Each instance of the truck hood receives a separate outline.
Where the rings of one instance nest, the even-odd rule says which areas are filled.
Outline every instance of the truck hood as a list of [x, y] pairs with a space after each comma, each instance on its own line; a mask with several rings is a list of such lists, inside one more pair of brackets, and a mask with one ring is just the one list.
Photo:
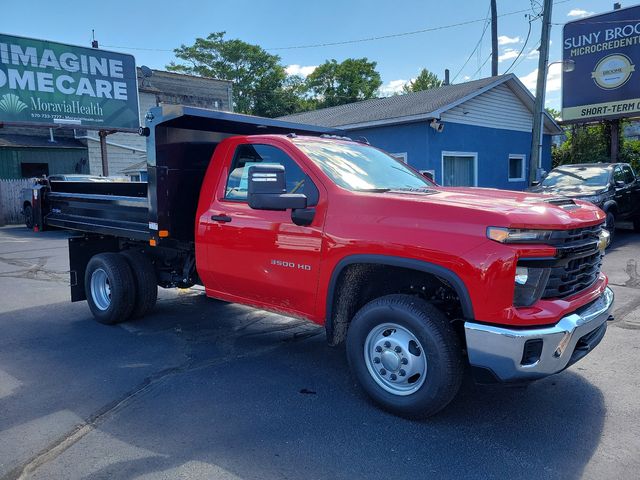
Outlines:
[[554, 228], [559, 229], [580, 227], [604, 222], [604, 214], [599, 208], [588, 202], [532, 193], [483, 188], [439, 187], [430, 192], [414, 193], [387, 192], [382, 195], [405, 200], [401, 203], [410, 202], [430, 203], [433, 207], [442, 206], [443, 210], [451, 211], [450, 215], [464, 215], [471, 221], [491, 226], [501, 226], [515, 228]]

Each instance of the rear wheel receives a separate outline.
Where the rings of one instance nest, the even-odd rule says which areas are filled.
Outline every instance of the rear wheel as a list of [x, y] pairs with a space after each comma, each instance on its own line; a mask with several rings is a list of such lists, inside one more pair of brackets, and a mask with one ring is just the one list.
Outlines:
[[141, 318], [153, 309], [157, 300], [157, 278], [154, 265], [151, 260], [147, 256], [140, 252], [132, 250], [125, 250], [120, 253], [127, 261], [132, 271], [135, 285], [136, 296], [132, 313], [130, 318]]
[[101, 253], [92, 257], [87, 266], [85, 274], [85, 290], [89, 307], [93, 315], [98, 322], [105, 324], [116, 324], [127, 320], [133, 311], [136, 294], [133, 274], [124, 256], [114, 253]]
[[636, 232], [640, 232], [640, 216], [638, 216], [634, 218], [633, 223], [634, 231]]
[[34, 224], [33, 213], [33, 209], [31, 205], [25, 205], [23, 209], [23, 213], [25, 224], [28, 229], [33, 229]]
[[425, 417], [435, 414], [443, 408], [454, 398], [461, 384], [463, 372], [462, 354], [459, 339], [445, 316], [429, 303], [416, 297], [405, 295], [388, 295], [368, 303], [357, 313], [350, 325], [347, 335], [347, 354], [352, 371], [362, 387], [372, 399], [391, 412], [407, 417]]

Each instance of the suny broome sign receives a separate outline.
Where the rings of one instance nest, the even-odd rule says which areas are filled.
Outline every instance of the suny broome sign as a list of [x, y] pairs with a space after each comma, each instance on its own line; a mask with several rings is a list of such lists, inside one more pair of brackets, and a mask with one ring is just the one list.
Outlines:
[[581, 19], [565, 24], [563, 31], [563, 61], [573, 60], [576, 68], [570, 72], [564, 72], [562, 79], [562, 121], [577, 122], [628, 117], [640, 115], [640, 5]]
[[136, 131], [139, 126], [139, 110], [135, 58], [130, 55], [2, 34], [0, 32], [0, 123], [17, 124], [34, 124], [46, 126], [66, 126], [79, 128]]

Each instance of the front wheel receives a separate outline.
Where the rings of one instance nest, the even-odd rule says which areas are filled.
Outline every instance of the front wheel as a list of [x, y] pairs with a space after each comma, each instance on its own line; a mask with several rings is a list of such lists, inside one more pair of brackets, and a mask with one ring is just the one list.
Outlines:
[[350, 324], [347, 336], [347, 355], [352, 372], [362, 387], [373, 400], [391, 412], [407, 417], [425, 417], [435, 414], [447, 405], [455, 396], [462, 382], [463, 368], [462, 352], [459, 339], [445, 316], [429, 303], [419, 298], [407, 295], [388, 295], [372, 301], [363, 307], [356, 315]]

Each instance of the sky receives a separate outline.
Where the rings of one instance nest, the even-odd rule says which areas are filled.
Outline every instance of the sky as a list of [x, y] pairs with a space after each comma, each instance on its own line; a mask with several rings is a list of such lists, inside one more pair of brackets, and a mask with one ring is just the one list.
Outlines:
[[[163, 70], [174, 58], [173, 49], [183, 44], [192, 44], [197, 37], [206, 37], [210, 32], [227, 31], [227, 38], [236, 38], [258, 45], [279, 56], [290, 73], [306, 75], [325, 60], [366, 57], [376, 62], [383, 81], [380, 93], [387, 95], [397, 92], [424, 67], [443, 78], [445, 69], [450, 69], [452, 84], [491, 75], [491, 34], [488, 26], [489, 0], [325, 0], [321, 2], [294, 0], [180, 0], [111, 0], [107, 2], [32, 0], [2, 0], [0, 32], [90, 47], [93, 30], [101, 48], [134, 54], [138, 65]], [[542, 0], [497, 0], [499, 47], [499, 74], [512, 71], [534, 92], [536, 82], [541, 20], [532, 21], [528, 42], [529, 18], [541, 12]], [[615, 2], [608, 0], [554, 0], [549, 62], [561, 60], [562, 24], [584, 16], [611, 11]], [[545, 105], [559, 110], [561, 101], [560, 64], [550, 65]], [[633, 6], [633, 2], [621, 1], [623, 7]]]

